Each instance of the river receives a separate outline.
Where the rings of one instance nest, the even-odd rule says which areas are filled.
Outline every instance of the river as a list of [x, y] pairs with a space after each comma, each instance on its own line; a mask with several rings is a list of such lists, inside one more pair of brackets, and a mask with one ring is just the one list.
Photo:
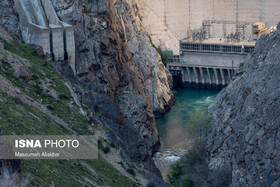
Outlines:
[[182, 154], [186, 153], [192, 146], [192, 141], [193, 137], [190, 133], [190, 119], [195, 113], [200, 112], [207, 112], [208, 107], [214, 100], [219, 91], [211, 90], [191, 89], [181, 88], [175, 90], [174, 93], [176, 100], [176, 105], [172, 107], [170, 111], [166, 113], [166, 115], [162, 117], [157, 120], [157, 127], [159, 134], [161, 142], [160, 153], [157, 154], [155, 160], [159, 168], [159, 169], [163, 169], [172, 163], [178, 160]]

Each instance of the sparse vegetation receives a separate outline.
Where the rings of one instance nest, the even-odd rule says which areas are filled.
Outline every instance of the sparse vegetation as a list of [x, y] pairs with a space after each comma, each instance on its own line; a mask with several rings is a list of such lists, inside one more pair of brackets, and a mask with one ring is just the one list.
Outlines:
[[[30, 80], [22, 78], [16, 78], [14, 75], [14, 70], [12, 62], [7, 61], [2, 57], [0, 69], [0, 74], [8, 80], [24, 94], [42, 105], [46, 106], [50, 110], [52, 114], [60, 118], [68, 124], [71, 129], [80, 134], [89, 135], [94, 133], [89, 128], [94, 120], [88, 121], [86, 117], [81, 114], [79, 108], [75, 103], [67, 87], [64, 85], [65, 79], [54, 70], [51, 63], [42, 58], [36, 56], [35, 49], [31, 46], [13, 41], [9, 41], [4, 44], [6, 50], [26, 59], [30, 62], [31, 66], [28, 68], [33, 75], [33, 80], [36, 84], [30, 84]], [[20, 175], [22, 179], [29, 178], [30, 182], [27, 186], [48, 186], [53, 181], [56, 186], [92, 186], [92, 182], [100, 186], [133, 186], [134, 184], [131, 180], [124, 176], [117, 170], [100, 156], [97, 160], [24, 160], [24, 165]], [[20, 97], [13, 97], [5, 92], [0, 90], [0, 124], [5, 134], [9, 135], [13, 134], [22, 135], [26, 134], [31, 135], [55, 135], [72, 134], [72, 132], [52, 119], [49, 115], [22, 101]], [[51, 95], [47, 90], [58, 93], [58, 99]], [[106, 146], [103, 151], [107, 152], [111, 150]], [[50, 85], [46, 88], [41, 84]]]
[[[93, 181], [98, 185], [104, 186], [111, 186], [122, 187], [123, 185], [128, 186], [133, 186], [133, 182], [129, 179], [121, 175], [121, 173], [109, 164], [100, 156], [98, 160], [86, 160], [82, 161], [74, 160], [28, 160], [24, 161], [24, 167], [22, 172], [22, 178], [26, 178], [31, 172], [33, 178], [28, 186], [49, 186], [50, 181], [54, 181], [55, 185], [58, 186], [76, 187], [77, 186], [92, 186], [91, 184], [83, 179], [87, 178]], [[96, 173], [92, 173], [84, 164], [90, 166]]]
[[173, 57], [173, 52], [171, 51], [161, 51], [160, 49], [160, 53], [163, 64], [166, 66], [168, 62], [169, 58]]
[[90, 22], [91, 27], [95, 26], [96, 24], [96, 23], [92, 18]]
[[106, 154], [110, 152], [110, 147], [107, 146], [103, 148], [102, 151]]
[[128, 168], [126, 171], [133, 176], [137, 175], [136, 174], [133, 168]]
[[101, 36], [104, 32], [103, 29], [99, 28], [98, 31], [98, 32]]
[[106, 125], [104, 123], [103, 126], [107, 133], [108, 132], [109, 133], [113, 131]]
[[175, 164], [172, 168], [172, 170], [168, 178], [169, 178], [169, 182], [176, 187], [184, 186], [185, 187], [190, 187], [194, 186], [195, 183], [197, 185], [195, 186], [200, 186], [206, 182], [207, 180], [208, 173], [208, 169], [205, 158], [205, 141], [202, 140], [197, 142], [195, 147], [186, 155], [181, 159], [179, 163]]
[[[64, 83], [66, 80], [58, 73], [54, 70], [50, 62], [48, 62], [44, 59], [37, 56], [34, 48], [28, 45], [13, 41], [5, 43], [5, 49], [30, 61], [33, 65], [28, 69], [32, 72], [36, 84], [32, 85], [28, 84], [29, 80], [14, 77], [14, 70], [7, 65], [7, 69], [1, 69], [0, 73], [13, 83], [13, 84], [21, 89], [25, 94], [29, 95], [37, 100], [42, 99], [42, 104], [46, 105], [51, 111], [66, 122], [70, 124], [76, 124], [70, 127], [75, 131], [81, 134], [88, 135], [92, 134], [88, 129], [88, 125], [89, 123], [85, 117], [79, 112], [79, 107], [75, 103], [71, 96], [70, 92]], [[56, 98], [46, 92], [52, 89], [62, 97]], [[41, 87], [42, 81], [50, 85], [48, 88]], [[73, 106], [69, 105], [70, 102], [74, 103]]]
[[210, 122], [208, 115], [209, 114], [205, 111], [197, 111], [193, 113], [194, 114], [190, 116], [190, 121], [188, 125], [190, 134], [196, 138], [202, 139], [206, 137], [207, 131], [210, 125], [209, 126]]
[[215, 178], [215, 176], [213, 181], [208, 181], [208, 166], [206, 160], [206, 135], [211, 122], [206, 111], [201, 110], [193, 113], [190, 117], [190, 123], [186, 125], [188, 125], [188, 129], [190, 133], [193, 137], [194, 141], [192, 149], [184, 156], [183, 156], [179, 162], [172, 166], [171, 171], [168, 177], [169, 182], [176, 187], [180, 187], [207, 186], [228, 186], [226, 184], [230, 184], [230, 174], [227, 174], [229, 170], [217, 171], [219, 177]]
[[210, 122], [207, 111], [202, 110], [194, 111], [190, 118], [189, 123], [187, 124], [190, 135], [192, 135], [195, 142], [193, 147], [179, 162], [172, 166], [171, 172], [168, 177], [171, 184], [176, 187], [180, 187], [182, 186], [186, 187], [199, 186], [203, 184], [207, 181], [208, 172], [208, 168], [206, 162], [206, 152], [205, 145], [206, 140], [205, 140], [208, 127], [209, 127]]
[[102, 150], [105, 154], [109, 153], [110, 151], [110, 147], [108, 145], [104, 146], [105, 143], [108, 144], [107, 141], [104, 140], [103, 142], [100, 138], [98, 141], [98, 149]]
[[154, 183], [150, 182], [149, 182], [146, 187], [156, 187], [156, 185]]

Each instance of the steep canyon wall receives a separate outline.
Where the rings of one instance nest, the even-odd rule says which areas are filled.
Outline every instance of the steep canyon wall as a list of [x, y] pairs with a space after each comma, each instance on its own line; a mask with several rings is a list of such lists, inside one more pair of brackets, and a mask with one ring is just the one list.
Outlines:
[[279, 128], [280, 120], [279, 116], [280, 96], [279, 82], [280, 78], [280, 60], [279, 56], [280, 48], [280, 24], [277, 30], [268, 36], [262, 36], [257, 43], [254, 52], [248, 56], [244, 65], [236, 74], [233, 81], [224, 89], [219, 93], [215, 101], [209, 109], [209, 111], [213, 119], [212, 129], [208, 135], [207, 148], [209, 160], [210, 176], [213, 180], [223, 176], [228, 172], [232, 178], [232, 186], [279, 186], [280, 179], [279, 170], [280, 161], [279, 163], [280, 154], [279, 150], [280, 140], [280, 133]]
[[[120, 158], [123, 163], [127, 163], [138, 168], [142, 175], [149, 181], [154, 179], [158, 182], [160, 186], [165, 185], [152, 159], [153, 154], [158, 150], [160, 143], [156, 127], [155, 116], [159, 116], [165, 113], [174, 103], [174, 97], [170, 88], [172, 80], [171, 76], [163, 64], [157, 51], [151, 44], [148, 36], [143, 33], [138, 11], [135, 4], [129, 1], [97, 0], [84, 0], [80, 1], [72, 0], [61, 0], [57, 1], [53, 1], [57, 13], [60, 20], [73, 26], [75, 37], [76, 61], [75, 65], [76, 75], [74, 75], [72, 70], [62, 59], [51, 64], [62, 74], [75, 84], [74, 91], [80, 101], [82, 106], [90, 110], [90, 116], [95, 125], [98, 125], [98, 132], [102, 138], [114, 143], [119, 149], [113, 160], [107, 161], [111, 164], [122, 170], [116, 158]], [[0, 8], [5, 14], [1, 15], [0, 25], [19, 41], [22, 37], [17, 37], [18, 17], [14, 7], [14, 3], [6, 0], [0, 2]], [[11, 22], [14, 18], [15, 22]]]

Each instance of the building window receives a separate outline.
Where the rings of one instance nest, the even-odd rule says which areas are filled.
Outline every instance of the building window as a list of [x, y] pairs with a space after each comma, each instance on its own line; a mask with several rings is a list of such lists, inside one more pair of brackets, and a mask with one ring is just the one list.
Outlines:
[[231, 46], [222, 46], [222, 51], [225, 52], [231, 52]]
[[211, 45], [211, 50], [214, 51], [220, 51], [220, 45]]
[[200, 50], [200, 45], [196, 44], [191, 44], [191, 49], [194, 50]]
[[200, 50], [200, 45], [198, 44], [181, 44], [181, 49], [184, 50]]
[[241, 52], [241, 46], [232, 46], [232, 52]]
[[202, 50], [206, 51], [210, 51], [210, 45], [202, 45]]
[[190, 50], [191, 48], [191, 44], [182, 44], [181, 47], [183, 50]]

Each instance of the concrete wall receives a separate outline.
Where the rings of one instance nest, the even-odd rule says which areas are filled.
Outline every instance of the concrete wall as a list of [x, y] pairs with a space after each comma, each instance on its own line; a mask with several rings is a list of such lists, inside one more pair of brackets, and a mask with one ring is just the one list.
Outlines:
[[22, 31], [23, 33], [26, 28], [26, 34], [23, 34], [28, 36], [26, 37], [24, 37], [26, 42], [27, 41], [31, 44], [35, 44], [43, 47], [44, 52], [50, 54], [50, 33], [49, 29], [45, 28], [38, 27], [38, 26], [31, 23], [31, 24], [27, 25], [29, 26], [25, 28], [23, 27]]
[[32, 20], [28, 15], [27, 10], [26, 10], [24, 5], [23, 2], [18, 0], [17, 2], [16, 0], [16, 7], [18, 11], [20, 19], [20, 26], [22, 34], [23, 37], [26, 43], [34, 44], [42, 46], [45, 53], [50, 53], [50, 45], [49, 30], [48, 28], [33, 24], [32, 21]]
[[[143, 25], [151, 36], [155, 44], [159, 44], [163, 45], [166, 43], [166, 48], [174, 50], [175, 54], [179, 53], [179, 49], [168, 44], [172, 43], [176, 43], [176, 40], [185, 38], [188, 30], [192, 30], [199, 29], [202, 25], [202, 20], [214, 20], [241, 21], [255, 22], [264, 21], [269, 27], [276, 25], [280, 19], [280, 0], [134, 0], [137, 4], [142, 15]], [[216, 37], [213, 35], [221, 36], [222, 32], [222, 25], [212, 25], [213, 33], [212, 37]], [[235, 25], [230, 25], [226, 28], [228, 33], [235, 32]], [[246, 33], [250, 35], [250, 27], [248, 27]], [[162, 22], [161, 26], [159, 26], [154, 22]], [[170, 37], [169, 32], [172, 32], [174, 37]], [[174, 41], [167, 41], [171, 39]]]
[[54, 57], [55, 55], [55, 60], [63, 60], [64, 58], [64, 47], [63, 34], [63, 30], [62, 28], [55, 25], [51, 25], [51, 24], [49, 25], [52, 32], [52, 37], [53, 49]]
[[[151, 36], [153, 44], [160, 48], [162, 50], [172, 50], [174, 53], [174, 55], [179, 55], [179, 41], [180, 37], [177, 34], [176, 29], [166, 26], [166, 22], [162, 19], [162, 17], [155, 12], [153, 8], [148, 6], [144, 0], [136, 0], [138, 6], [141, 14], [142, 22], [143, 25], [146, 32]], [[163, 4], [159, 3], [159, 7]]]
[[168, 64], [168, 68], [172, 75], [178, 77], [182, 82], [184, 87], [197, 88], [219, 89], [223, 88], [230, 83], [235, 72], [235, 69], [223, 67], [214, 67], [200, 66], [196, 66], [185, 64]]
[[66, 46], [68, 55], [68, 59], [70, 63], [71, 68], [74, 70], [76, 69], [75, 66], [75, 47], [72, 46], [75, 46], [74, 34], [74, 30], [73, 27], [65, 26], [64, 29], [65, 27], [66, 41]]
[[[55, 60], [68, 60], [75, 74], [75, 53], [74, 32], [72, 26], [63, 22], [61, 22], [58, 18], [50, 0], [16, 0], [16, 7], [18, 11], [20, 19], [20, 26], [22, 33], [22, 35], [26, 43], [38, 45], [42, 46], [45, 53], [54, 54]], [[49, 25], [45, 25], [46, 22]]]
[[232, 67], [232, 62], [234, 68], [238, 68], [240, 64], [245, 62], [247, 55], [246, 53], [245, 55], [231, 54], [211, 53], [188, 52], [187, 52], [183, 52], [183, 54], [179, 57], [181, 58], [180, 60], [185, 63], [190, 65], [205, 66], [212, 67], [210, 66], [227, 67]]
[[54, 8], [53, 7], [52, 3], [50, 2], [52, 1], [47, 0], [43, 0], [45, 1], [42, 1], [43, 6], [45, 10], [46, 16], [49, 22], [49, 24], [60, 25], [61, 25], [59, 18], [58, 18]]

